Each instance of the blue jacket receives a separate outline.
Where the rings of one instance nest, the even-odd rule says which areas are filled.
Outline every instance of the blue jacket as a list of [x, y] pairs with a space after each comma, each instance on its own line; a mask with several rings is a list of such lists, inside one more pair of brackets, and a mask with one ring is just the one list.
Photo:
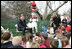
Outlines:
[[45, 34], [47, 32], [47, 28], [45, 27], [42, 28], [42, 29]]

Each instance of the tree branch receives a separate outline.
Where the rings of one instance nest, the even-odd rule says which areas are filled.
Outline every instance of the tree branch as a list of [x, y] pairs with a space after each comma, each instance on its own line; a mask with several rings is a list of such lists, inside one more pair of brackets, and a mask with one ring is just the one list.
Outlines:
[[39, 16], [41, 20], [43, 19], [41, 13], [40, 15], [39, 11], [36, 11], [36, 12]]
[[69, 1], [66, 1], [62, 4], [55, 10], [50, 14], [49, 14], [46, 19], [48, 18], [48, 16], [52, 16], [54, 12], [55, 12], [61, 7], [67, 3]]
[[51, 15], [55, 12], [61, 7], [68, 2], [66, 1], [62, 4], [55, 10], [49, 15]]
[[47, 5], [48, 5], [51, 10], [53, 11], [53, 10], [50, 5], [49, 6], [50, 0]]

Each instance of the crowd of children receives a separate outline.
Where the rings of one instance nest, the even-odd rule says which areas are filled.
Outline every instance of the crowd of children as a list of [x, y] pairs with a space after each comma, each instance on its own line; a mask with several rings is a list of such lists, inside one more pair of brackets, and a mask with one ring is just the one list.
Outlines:
[[[51, 25], [46, 28], [46, 25], [43, 26], [42, 28], [43, 32], [40, 32], [40, 33], [35, 33], [34, 37], [32, 34], [29, 33], [27, 33], [24, 36], [15, 36], [15, 37], [14, 36], [12, 40], [10, 40], [11, 39], [11, 34], [9, 32], [6, 32], [1, 35], [1, 48], [71, 48], [71, 20], [69, 19], [68, 21], [66, 21], [66, 23], [64, 23], [62, 22], [63, 24], [61, 25], [56, 30], [54, 30], [55, 25], [54, 25], [53, 20], [51, 20], [52, 23], [51, 24]], [[63, 20], [64, 22], [65, 20]], [[64, 25], [63, 25], [64, 24]], [[66, 24], [66, 25], [65, 25]]]

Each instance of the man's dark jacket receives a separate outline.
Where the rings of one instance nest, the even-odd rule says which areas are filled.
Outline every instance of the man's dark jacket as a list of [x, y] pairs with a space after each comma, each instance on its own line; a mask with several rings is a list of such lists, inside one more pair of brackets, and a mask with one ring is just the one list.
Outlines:
[[61, 24], [61, 18], [59, 16], [58, 18], [56, 17], [53, 18], [54, 23], [58, 28], [59, 24], [60, 22]]
[[24, 18], [23, 22], [20, 18], [18, 21], [18, 30], [22, 31], [19, 29], [21, 28], [26, 28], [26, 20]]

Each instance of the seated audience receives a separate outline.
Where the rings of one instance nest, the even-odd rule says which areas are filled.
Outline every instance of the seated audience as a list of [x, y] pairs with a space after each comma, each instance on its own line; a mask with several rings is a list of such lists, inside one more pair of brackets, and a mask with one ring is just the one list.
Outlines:
[[12, 42], [10, 41], [11, 37], [11, 34], [8, 32], [6, 32], [2, 34], [1, 39], [1, 48], [10, 48], [8, 47], [12, 46]]
[[61, 39], [62, 44], [62, 48], [71, 48], [70, 44], [69, 46], [69, 41], [67, 37], [63, 36]]
[[22, 41], [22, 37], [21, 36], [17, 36], [13, 38], [12, 43], [14, 45], [9, 48], [25, 48], [21, 46]]
[[50, 48], [58, 48], [59, 43], [58, 40], [54, 39], [50, 41]]
[[30, 48], [30, 45], [33, 39], [32, 40], [32, 35], [30, 33], [26, 33], [25, 37], [26, 35], [26, 48]]
[[40, 48], [46, 48], [45, 44], [44, 43], [45, 39], [44, 41], [44, 38], [41, 39]]
[[36, 42], [33, 43], [33, 41], [30, 46], [30, 48], [40, 48], [40, 44]]

